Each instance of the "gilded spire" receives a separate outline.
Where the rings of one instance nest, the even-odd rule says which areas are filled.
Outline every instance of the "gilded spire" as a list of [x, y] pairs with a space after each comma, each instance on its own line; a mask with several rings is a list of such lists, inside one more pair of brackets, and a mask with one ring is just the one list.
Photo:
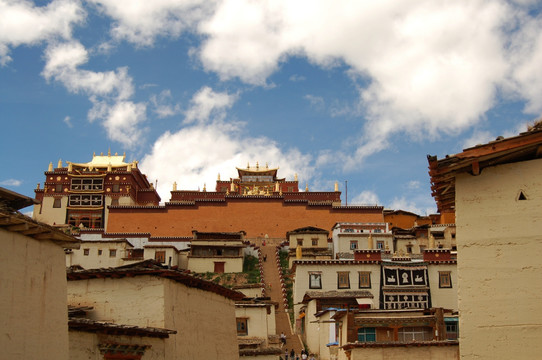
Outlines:
[[48, 167], [48, 171], [51, 172], [53, 171], [53, 164], [51, 161]]
[[111, 151], [109, 147], [108, 149], [108, 157], [112, 156], [111, 155]]
[[173, 191], [177, 191], [177, 184], [175, 181], [173, 184]]
[[298, 181], [298, 176], [296, 172], [294, 176], [294, 181]]
[[339, 191], [339, 187], [338, 182], [337, 180], [335, 183], [334, 191], [337, 192]]
[[308, 192], [309, 190], [308, 183], [306, 183], [306, 186], [305, 191]]
[[71, 162], [68, 162], [68, 172], [72, 172], [73, 170], [73, 166]]
[[63, 166], [62, 161], [60, 158], [57, 165], [57, 168], [62, 168]]
[[220, 181], [220, 173], [218, 173], [217, 181]]
[[203, 192], [206, 192], [206, 183], [204, 183], [203, 190]]

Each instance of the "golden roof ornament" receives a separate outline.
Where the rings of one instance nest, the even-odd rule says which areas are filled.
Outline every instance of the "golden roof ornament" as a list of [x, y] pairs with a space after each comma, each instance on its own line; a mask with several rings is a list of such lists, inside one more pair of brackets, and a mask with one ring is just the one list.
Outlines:
[[296, 172], [294, 175], [294, 181], [298, 181], [298, 176]]
[[306, 186], [305, 191], [308, 192], [309, 190], [308, 183], [306, 183]]
[[57, 165], [57, 168], [62, 168], [63, 166], [62, 161], [60, 158]]
[[108, 157], [112, 156], [111, 155], [111, 151], [109, 147], [108, 149]]
[[127, 172], [131, 172], [132, 170], [132, 164], [128, 164], [127, 167]]
[[220, 181], [220, 173], [218, 173], [217, 181]]
[[53, 171], [53, 164], [51, 161], [48, 167], [48, 171], [51, 172]]
[[37, 188], [35, 189], [40, 190], [40, 183], [37, 183]]
[[203, 192], [206, 192], [206, 183], [204, 183], [203, 190]]
[[68, 172], [72, 172], [73, 170], [73, 166], [71, 162], [68, 162]]
[[339, 191], [339, 187], [338, 182], [337, 180], [335, 183], [334, 191], [337, 192]]
[[279, 181], [275, 182], [275, 192], [279, 192], [280, 187], [279, 186], [279, 182], [277, 182]]
[[177, 191], [177, 184], [175, 181], [173, 184], [173, 191]]
[[107, 169], [108, 172], [112, 172], [112, 165], [113, 164], [109, 163]]
[[230, 187], [230, 191], [233, 192], [235, 191], [235, 187], [233, 179], [231, 181]]
[[369, 250], [373, 250], [374, 248], [374, 244], [373, 240], [372, 233], [369, 233], [368, 242], [368, 248]]

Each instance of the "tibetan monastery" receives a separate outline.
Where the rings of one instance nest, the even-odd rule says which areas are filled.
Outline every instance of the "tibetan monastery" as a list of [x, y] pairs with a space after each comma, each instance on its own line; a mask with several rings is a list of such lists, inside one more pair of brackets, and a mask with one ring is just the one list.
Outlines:
[[170, 200], [164, 204], [159, 204], [160, 198], [153, 186], [138, 169], [137, 162], [125, 163], [125, 156], [109, 155], [93, 156], [92, 162], [84, 163], [68, 162], [65, 168], [60, 160], [56, 169], [50, 163], [43, 189], [36, 188], [36, 199], [40, 202], [35, 207], [34, 216], [37, 220], [56, 225], [66, 224], [82, 228], [100, 230], [110, 235], [128, 237], [138, 234], [147, 234], [154, 238], [169, 239], [190, 238], [194, 230], [206, 232], [231, 232], [244, 231], [247, 238], [267, 237], [284, 239], [288, 231], [309, 226], [330, 230], [335, 223], [347, 222], [384, 223], [383, 206], [342, 206], [337, 183], [333, 192], [310, 192], [307, 185], [304, 191], [299, 191], [297, 176], [292, 181], [277, 177], [278, 169], [255, 165], [237, 169], [238, 177], [223, 181], [218, 178], [215, 191], [178, 190], [174, 183]]
[[273, 238], [285, 238], [287, 232], [301, 227], [311, 226], [330, 230], [336, 222], [360, 222], [379, 223], [384, 222], [382, 206], [342, 206], [337, 183], [333, 192], [312, 192], [306, 186], [305, 191], [299, 191], [297, 175], [293, 181], [277, 177], [278, 168], [261, 167], [257, 165], [252, 167], [237, 168], [238, 177], [225, 181], [217, 179], [215, 191], [198, 191], [178, 190], [174, 183], [170, 201], [161, 206], [119, 205], [109, 207], [108, 233], [128, 234], [135, 233], [149, 233], [154, 237], [182, 237], [191, 236], [192, 231], [219, 232], [246, 231], [246, 238], [268, 237]]

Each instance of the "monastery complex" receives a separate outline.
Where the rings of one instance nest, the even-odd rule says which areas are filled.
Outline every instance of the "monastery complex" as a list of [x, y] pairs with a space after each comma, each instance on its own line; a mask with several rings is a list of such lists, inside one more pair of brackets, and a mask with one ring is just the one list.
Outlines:
[[[541, 354], [542, 320], [541, 243], [542, 225], [542, 125], [538, 123], [516, 137], [501, 138], [440, 159], [428, 155], [429, 175], [439, 213], [427, 216], [381, 206], [343, 206], [337, 183], [333, 191], [317, 192], [299, 188], [297, 176], [290, 180], [279, 177], [279, 169], [257, 164], [237, 168], [237, 177], [223, 180], [218, 177], [214, 191], [178, 189], [174, 183], [168, 200], [162, 199], [135, 162], [126, 162], [124, 154], [93, 155], [89, 162], [59, 162], [45, 171], [45, 182], [36, 187], [34, 200], [0, 187], [0, 244], [5, 251], [0, 252], [0, 323], [6, 336], [0, 336], [0, 345], [9, 359], [37, 359], [48, 353], [59, 359], [237, 359], [250, 360], [293, 359], [346, 360], [369, 359], [535, 359]], [[20, 214], [19, 210], [34, 205], [33, 219]]]

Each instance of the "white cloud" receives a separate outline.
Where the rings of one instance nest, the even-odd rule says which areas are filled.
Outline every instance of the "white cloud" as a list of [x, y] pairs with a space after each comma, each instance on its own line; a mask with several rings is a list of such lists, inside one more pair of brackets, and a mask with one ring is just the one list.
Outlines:
[[153, 107], [153, 111], [159, 118], [163, 118], [172, 116], [177, 114], [181, 112], [180, 105], [178, 104], [171, 104], [171, 91], [167, 90], [163, 90], [160, 94], [151, 96], [150, 101]]
[[420, 188], [420, 181], [414, 180], [412, 180], [407, 183], [407, 188], [412, 190]]
[[73, 124], [71, 122], [71, 118], [70, 116], [66, 116], [63, 120], [63, 121], [69, 128], [73, 128]]
[[21, 180], [13, 179], [5, 179], [7, 180], [0, 181], [0, 185], [5, 186], [12, 186], [17, 187], [21, 185], [22, 183], [22, 181]]
[[86, 15], [79, 1], [61, 0], [56, 0], [43, 7], [36, 7], [32, 2], [23, 0], [16, 1], [0, 0], [0, 65], [5, 65], [12, 60], [9, 54], [10, 47], [14, 47], [25, 44], [32, 45], [42, 41], [55, 38], [70, 39], [73, 25], [82, 23]]
[[304, 100], [305, 98], [310, 103], [312, 107], [318, 108], [322, 108], [325, 106], [325, 102], [323, 98], [323, 97], [308, 94], [304, 96]]
[[218, 173], [223, 180], [238, 176], [235, 167], [244, 167], [250, 162], [253, 166], [258, 161], [262, 167], [267, 162], [270, 167], [280, 167], [280, 176], [293, 179], [295, 173], [299, 173], [299, 178], [307, 181], [314, 175], [310, 156], [302, 154], [296, 149], [283, 150], [271, 139], [264, 137], [251, 137], [244, 133], [242, 124], [223, 122], [226, 109], [232, 106], [236, 96], [225, 93], [217, 93], [205, 86], [193, 96], [191, 108], [186, 111], [187, 117], [194, 120], [197, 108], [203, 111], [197, 116], [197, 121], [191, 121], [189, 125], [175, 133], [166, 132], [154, 143], [151, 153], [142, 159], [141, 168], [152, 179], [161, 179], [158, 190], [163, 201], [169, 201], [173, 182], [177, 182], [179, 189], [203, 189], [204, 183], [209, 191], [214, 191]]
[[192, 106], [185, 112], [185, 118], [184, 123], [188, 124], [194, 122], [204, 122], [208, 120], [213, 116], [215, 120], [220, 120], [225, 116], [225, 111], [231, 107], [237, 99], [238, 95], [231, 95], [227, 93], [221, 93], [213, 91], [210, 87], [205, 86], [198, 91], [194, 96], [191, 101]]
[[430, 195], [419, 195], [413, 196], [411, 194], [409, 200], [404, 196], [399, 197], [395, 197], [392, 201], [386, 208], [397, 210], [403, 210], [412, 212], [422, 216], [425, 216], [436, 212], [436, 206], [434, 201]]
[[364, 191], [363, 191], [359, 194], [355, 196], [352, 200], [347, 203], [350, 205], [375, 205], [380, 204], [380, 201], [377, 194], [371, 191], [367, 190], [366, 190]]
[[90, 121], [101, 120], [109, 138], [119, 142], [128, 147], [133, 147], [138, 141], [143, 132], [139, 127], [146, 119], [146, 105], [142, 103], [134, 103], [128, 99], [135, 93], [132, 79], [128, 74], [128, 69], [124, 67], [119, 68], [115, 71], [97, 72], [86, 70], [79, 68], [88, 62], [88, 52], [81, 43], [74, 41], [60, 43], [51, 43], [45, 51], [45, 58], [46, 64], [42, 73], [45, 79], [59, 81], [72, 93], [83, 93], [89, 96], [89, 100], [93, 103], [93, 107], [89, 110], [88, 117]]
[[155, 0], [151, 1], [145, 0], [87, 0], [91, 3], [95, 4], [100, 11], [113, 19], [114, 23], [111, 30], [112, 37], [116, 40], [125, 40], [140, 46], [151, 46], [157, 36], [170, 37], [177, 37], [185, 30], [193, 28], [202, 18], [209, 16], [215, 5], [215, 0]]

